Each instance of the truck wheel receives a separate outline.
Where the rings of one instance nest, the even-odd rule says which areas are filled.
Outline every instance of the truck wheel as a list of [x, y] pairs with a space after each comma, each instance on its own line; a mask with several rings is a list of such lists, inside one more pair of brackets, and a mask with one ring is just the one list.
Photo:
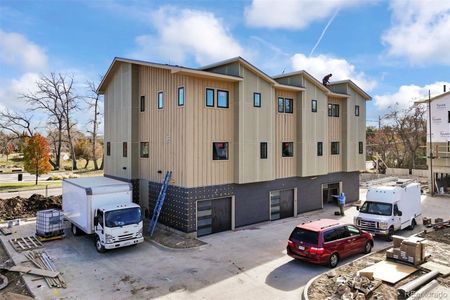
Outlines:
[[371, 252], [372, 248], [372, 243], [369, 241], [367, 241], [364, 248], [364, 253], [367, 254]]
[[104, 253], [106, 250], [102, 244], [99, 237], [97, 236], [99, 235], [96, 235], [95, 244], [96, 250], [100, 253]]
[[394, 233], [394, 228], [392, 226], [389, 228], [388, 235], [386, 237], [387, 241], [393, 241], [392, 235], [393, 237]]
[[414, 218], [413, 218], [411, 222], [411, 224], [408, 228], [408, 230], [413, 230], [415, 228], [416, 224], [416, 222]]
[[80, 232], [76, 225], [72, 224], [71, 225], [71, 230], [73, 235], [75, 236], [79, 236], [80, 234]]
[[334, 268], [338, 265], [339, 261], [339, 257], [337, 253], [334, 253], [330, 256], [328, 265], [330, 268]]

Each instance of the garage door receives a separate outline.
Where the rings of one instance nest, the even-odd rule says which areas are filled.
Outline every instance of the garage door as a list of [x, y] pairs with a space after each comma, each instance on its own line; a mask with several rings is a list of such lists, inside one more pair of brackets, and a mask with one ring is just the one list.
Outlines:
[[271, 220], [275, 220], [294, 216], [294, 190], [290, 190], [276, 191], [270, 192], [270, 202], [271, 216]]
[[231, 198], [220, 198], [220, 199], [197, 201], [197, 236], [202, 236], [223, 231], [231, 230]]

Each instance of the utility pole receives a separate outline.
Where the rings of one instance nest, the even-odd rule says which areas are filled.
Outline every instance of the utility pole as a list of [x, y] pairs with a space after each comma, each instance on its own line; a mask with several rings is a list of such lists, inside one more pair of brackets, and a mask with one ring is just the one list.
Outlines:
[[378, 129], [381, 129], [381, 116], [378, 116]]
[[429, 89], [428, 109], [429, 128], [430, 148], [430, 190], [432, 198], [434, 195], [434, 189], [433, 162], [433, 154], [432, 135], [431, 124], [432, 120], [431, 115], [431, 93]]

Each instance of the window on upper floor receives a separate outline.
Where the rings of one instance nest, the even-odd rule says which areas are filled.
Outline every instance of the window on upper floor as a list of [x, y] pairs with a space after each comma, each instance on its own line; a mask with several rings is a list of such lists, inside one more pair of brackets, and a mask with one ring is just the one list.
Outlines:
[[143, 112], [145, 111], [145, 96], [141, 96], [140, 99], [140, 111]]
[[214, 89], [207, 88], [206, 91], [206, 106], [209, 107], [214, 107], [215, 97], [214, 93]]
[[339, 105], [337, 104], [328, 104], [328, 116], [331, 117], [339, 117]]
[[268, 149], [267, 145], [268, 146], [267, 142], [261, 142], [260, 145], [260, 158], [263, 159], [267, 159], [268, 157]]
[[284, 111], [284, 98], [282, 97], [278, 97], [278, 111], [279, 113], [283, 113]]
[[450, 111], [448, 111], [448, 123], [450, 123]]
[[261, 107], [261, 95], [262, 94], [254, 92], [256, 93], [253, 94], [253, 103], [254, 107]]
[[359, 116], [360, 114], [360, 109], [359, 105], [355, 105], [355, 116]]
[[123, 149], [123, 157], [127, 157], [127, 152], [128, 154], [127, 147], [127, 142], [123, 142], [122, 147], [123, 145], [122, 149], [123, 147], [122, 151]]
[[229, 106], [229, 92], [224, 90], [217, 90], [217, 107], [222, 108], [228, 108]]
[[229, 154], [228, 156], [228, 151], [229, 147], [228, 146], [228, 142], [214, 142], [213, 145], [213, 160], [228, 160]]
[[315, 99], [311, 100], [311, 111], [313, 112], [317, 112], [317, 100], [313, 100]]
[[294, 147], [293, 142], [283, 142], [282, 145], [282, 157], [293, 157], [294, 155]]
[[364, 150], [363, 146], [363, 142], [361, 140], [358, 144], [359, 152], [359, 154], [363, 154]]
[[317, 156], [323, 156], [323, 142], [317, 142]]
[[178, 106], [184, 106], [185, 102], [185, 91], [184, 87], [179, 87], [178, 90]]
[[158, 109], [162, 109], [164, 106], [164, 94], [161, 90], [161, 92], [158, 92], [157, 97], [157, 107]]
[[450, 152], [450, 142], [449, 140], [448, 145], [447, 151]]
[[106, 152], [107, 156], [110, 156], [111, 154], [111, 144], [112, 143], [108, 142], [106, 144]]
[[331, 154], [334, 155], [338, 155], [340, 152], [340, 143], [338, 142], [331, 142]]
[[140, 158], [148, 158], [149, 156], [149, 142], [140, 142]]
[[293, 99], [291, 99], [285, 98], [285, 113], [293, 113]]

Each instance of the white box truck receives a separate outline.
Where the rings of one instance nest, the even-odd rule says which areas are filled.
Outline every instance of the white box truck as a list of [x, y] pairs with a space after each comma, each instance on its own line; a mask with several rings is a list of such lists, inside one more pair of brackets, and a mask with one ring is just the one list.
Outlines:
[[407, 181], [398, 181], [391, 185], [378, 186], [369, 188], [367, 192], [366, 201], [358, 208], [359, 212], [354, 218], [354, 224], [359, 228], [377, 235], [382, 235], [386, 237], [390, 240], [395, 231], [407, 228], [413, 230], [421, 214], [421, 191], [419, 183]]
[[65, 218], [71, 223], [72, 234], [77, 235], [82, 232], [95, 235], [95, 248], [100, 252], [110, 249], [133, 245], [144, 242], [143, 233], [143, 224], [140, 206], [132, 202], [132, 187], [130, 183], [125, 182], [105, 177], [97, 176], [99, 177], [88, 177], [72, 179], [64, 179], [63, 184], [62, 206]]

